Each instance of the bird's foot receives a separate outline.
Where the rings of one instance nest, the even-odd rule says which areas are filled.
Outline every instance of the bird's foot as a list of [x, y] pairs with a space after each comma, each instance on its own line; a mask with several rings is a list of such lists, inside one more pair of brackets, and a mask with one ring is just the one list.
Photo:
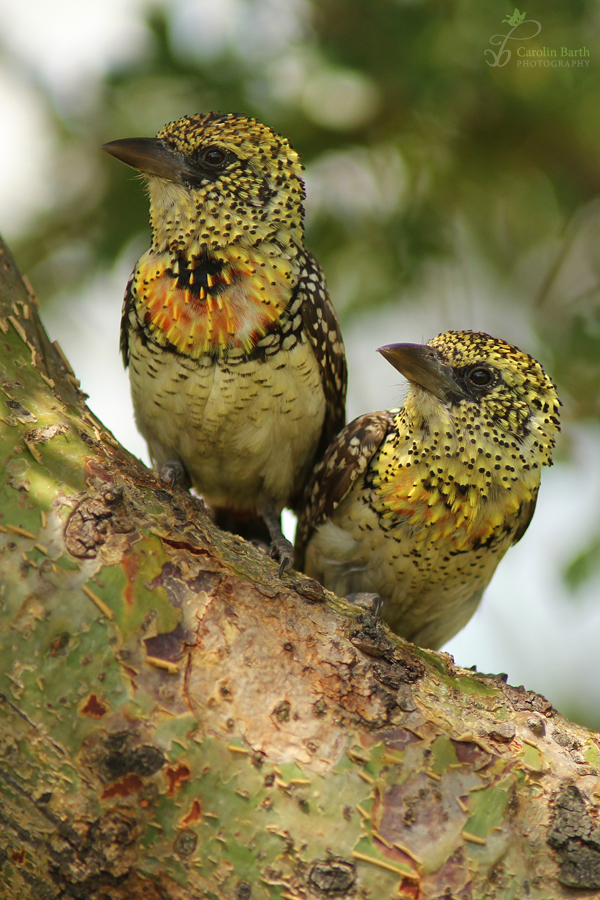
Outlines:
[[178, 459], [168, 460], [161, 466], [159, 473], [160, 479], [169, 485], [172, 491], [178, 486], [188, 487], [189, 483], [189, 477], [185, 468], [179, 460]]
[[271, 557], [280, 562], [279, 573], [279, 577], [282, 578], [287, 568], [291, 568], [292, 566], [294, 551], [293, 545], [283, 535], [279, 538], [272, 540], [270, 553]]
[[358, 592], [347, 595], [345, 599], [351, 604], [375, 615], [378, 616], [384, 603], [378, 593]]
[[281, 529], [280, 515], [272, 508], [268, 508], [261, 513], [268, 528], [271, 540], [271, 549], [270, 556], [280, 562], [279, 575], [282, 578], [287, 568], [292, 568], [294, 553], [294, 548], [290, 541], [285, 538]]

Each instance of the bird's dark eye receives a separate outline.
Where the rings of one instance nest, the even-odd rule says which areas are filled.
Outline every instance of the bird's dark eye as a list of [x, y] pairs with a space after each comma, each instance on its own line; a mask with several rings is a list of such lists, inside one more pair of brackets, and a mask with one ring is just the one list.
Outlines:
[[492, 380], [492, 374], [489, 369], [482, 367], [477, 367], [470, 372], [468, 377], [471, 382], [478, 387], [483, 387], [489, 385]]
[[208, 147], [201, 156], [202, 162], [212, 167], [217, 167], [223, 164], [226, 158], [226, 154], [225, 151], [217, 147]]

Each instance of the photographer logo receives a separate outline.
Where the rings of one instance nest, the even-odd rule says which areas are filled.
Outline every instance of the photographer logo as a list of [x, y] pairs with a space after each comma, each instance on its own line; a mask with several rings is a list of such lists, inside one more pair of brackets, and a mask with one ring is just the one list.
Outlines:
[[539, 35], [542, 29], [541, 23], [534, 19], [526, 19], [526, 13], [515, 8], [513, 14], [502, 21], [510, 26], [508, 33], [492, 35], [489, 43], [498, 48], [497, 52], [488, 47], [484, 52], [488, 65], [494, 67], [503, 67], [509, 63], [513, 55], [514, 46], [510, 42], [514, 41], [519, 42], [515, 52], [518, 67], [550, 67], [555, 68], [570, 67], [589, 67], [589, 50], [585, 47], [573, 49], [563, 46], [558, 48], [534, 45], [526, 46], [523, 42], [530, 42]]

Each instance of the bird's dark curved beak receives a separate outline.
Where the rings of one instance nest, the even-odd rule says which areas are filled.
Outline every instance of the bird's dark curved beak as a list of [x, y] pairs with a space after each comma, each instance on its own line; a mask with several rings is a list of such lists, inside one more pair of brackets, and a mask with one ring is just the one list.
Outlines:
[[465, 396], [455, 379], [452, 367], [444, 363], [435, 349], [426, 345], [406, 343], [386, 345], [378, 348], [378, 352], [411, 382], [419, 385], [432, 393], [442, 401], [447, 402], [453, 398]]
[[182, 183], [186, 177], [191, 174], [183, 154], [168, 147], [160, 138], [131, 138], [112, 141], [104, 144], [101, 148], [121, 161], [145, 174], [161, 177], [177, 183]]

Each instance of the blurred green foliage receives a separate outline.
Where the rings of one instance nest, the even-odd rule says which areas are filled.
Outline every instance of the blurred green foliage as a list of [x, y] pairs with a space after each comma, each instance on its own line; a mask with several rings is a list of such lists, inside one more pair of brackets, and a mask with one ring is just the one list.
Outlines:
[[571, 562], [565, 570], [565, 580], [568, 586], [574, 591], [590, 578], [590, 577], [600, 566], [600, 537], [595, 537], [588, 546], [583, 549]]
[[600, 310], [597, 263], [600, 211], [591, 201], [600, 193], [600, 21], [598, 0], [547, 0], [526, 5], [527, 17], [541, 23], [541, 34], [522, 45], [534, 50], [586, 47], [590, 64], [572, 67], [519, 66], [516, 41], [509, 42], [513, 57], [505, 66], [490, 66], [491, 37], [508, 32], [513, 5], [495, 0], [229, 0], [218, 23], [209, 16], [207, 2], [155, 5], [148, 17], [146, 46], [125, 65], [108, 73], [92, 103], [61, 106], [42, 84], [38, 88], [52, 117], [61, 160], [69, 167], [70, 188], [57, 191], [54, 201], [14, 249], [45, 304], [59, 292], [77, 289], [136, 241], [142, 250], [148, 229], [146, 197], [131, 172], [97, 150], [105, 140], [155, 133], [166, 122], [184, 114], [215, 109], [250, 113], [285, 134], [303, 155], [308, 179], [308, 243], [326, 270], [331, 293], [344, 323], [354, 313], [390, 301], [403, 302], [407, 286], [417, 283], [432, 260], [457, 258], [457, 234], [467, 235], [471, 251], [480, 257], [518, 302], [526, 306], [573, 418], [600, 416]]

